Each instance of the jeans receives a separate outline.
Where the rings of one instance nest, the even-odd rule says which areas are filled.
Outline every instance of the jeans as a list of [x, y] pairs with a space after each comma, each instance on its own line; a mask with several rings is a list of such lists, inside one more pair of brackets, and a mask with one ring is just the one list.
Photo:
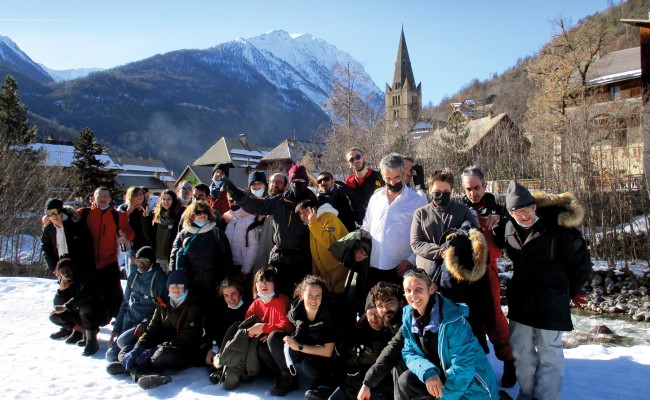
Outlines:
[[113, 344], [107, 351], [105, 357], [106, 361], [111, 362], [117, 361], [120, 350], [128, 346], [134, 346], [137, 342], [134, 332], [135, 331], [135, 327], [130, 329], [123, 332], [116, 340]]

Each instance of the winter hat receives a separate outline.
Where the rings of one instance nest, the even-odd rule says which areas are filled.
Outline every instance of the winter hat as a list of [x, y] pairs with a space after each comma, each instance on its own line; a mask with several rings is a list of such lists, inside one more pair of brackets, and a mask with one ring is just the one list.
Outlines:
[[150, 264], [153, 265], [156, 263], [156, 258], [154, 249], [150, 246], [144, 246], [139, 249], [138, 250], [135, 256], [137, 260], [137, 258], [145, 258], [149, 260], [150, 260]]
[[296, 164], [289, 170], [288, 177], [288, 178], [290, 182], [296, 179], [302, 179], [306, 182], [310, 181], [309, 180], [308, 177], [307, 172], [304, 166], [300, 164]]
[[248, 181], [248, 187], [250, 188], [251, 185], [255, 182], [259, 182], [263, 183], [267, 188], [268, 184], [265, 173], [262, 171], [253, 171], [249, 174]]
[[52, 209], [55, 209], [62, 210], [64, 205], [62, 201], [62, 200], [55, 198], [51, 198], [47, 200], [45, 207], [45, 211]]
[[460, 228], [451, 230], [453, 232], [442, 236], [447, 238], [447, 249], [444, 256], [447, 270], [459, 281], [475, 282], [481, 278], [485, 274], [487, 267], [487, 260], [488, 252], [487, 243], [483, 234], [478, 229], [471, 227], [470, 222], [464, 222]]
[[181, 284], [187, 286], [188, 280], [187, 276], [184, 270], [174, 270], [169, 273], [167, 280], [166, 286], [168, 287], [172, 284]]
[[530, 191], [523, 186], [517, 183], [512, 179], [509, 184], [506, 196], [506, 209], [510, 211], [532, 205], [537, 203], [536, 202], [535, 198], [531, 195]]
[[375, 304], [373, 301], [371, 293], [368, 293], [367, 298], [366, 296], [364, 311], [367, 311], [368, 309], [375, 308]]
[[222, 171], [226, 177], [229, 177], [229, 173], [230, 165], [227, 163], [220, 163], [215, 166], [212, 171], [212, 173], [213, 175], [216, 171], [218, 169]]

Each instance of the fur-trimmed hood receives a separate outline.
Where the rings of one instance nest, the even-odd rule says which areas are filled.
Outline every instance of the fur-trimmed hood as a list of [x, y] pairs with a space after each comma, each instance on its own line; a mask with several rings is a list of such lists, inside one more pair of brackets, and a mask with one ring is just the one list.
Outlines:
[[538, 209], [538, 214], [542, 217], [551, 218], [560, 226], [570, 228], [574, 228], [580, 226], [583, 221], [585, 213], [584, 207], [577, 199], [574, 194], [570, 192], [566, 192], [559, 194], [552, 194], [541, 191], [531, 191], [532, 196], [535, 198]]
[[486, 240], [482, 232], [475, 228], [470, 228], [469, 224], [464, 223], [461, 227], [450, 234], [446, 235], [448, 246], [445, 255], [445, 262], [448, 272], [458, 280], [468, 282], [475, 282], [482, 278], [487, 269], [488, 248]]
[[64, 205], [63, 209], [63, 213], [73, 222], [75, 223], [79, 221], [80, 221], [81, 218], [79, 214], [76, 209], [72, 208], [74, 207]]

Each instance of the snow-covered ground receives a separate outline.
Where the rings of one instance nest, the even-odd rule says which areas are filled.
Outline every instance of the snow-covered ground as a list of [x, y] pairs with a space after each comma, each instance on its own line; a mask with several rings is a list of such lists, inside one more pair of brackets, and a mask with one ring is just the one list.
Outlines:
[[[0, 327], [0, 341], [2, 348], [0, 355], [0, 373], [3, 397], [8, 399], [79, 398], [108, 399], [134, 399], [157, 398], [192, 399], [212, 396], [235, 399], [265, 399], [270, 397], [269, 390], [272, 384], [270, 379], [261, 378], [250, 384], [243, 384], [237, 391], [229, 392], [209, 383], [205, 369], [195, 368], [172, 373], [173, 379], [171, 383], [146, 392], [125, 376], [117, 378], [109, 376], [105, 371], [106, 364], [103, 357], [109, 335], [108, 327], [103, 328], [100, 333], [100, 352], [90, 358], [82, 357], [80, 348], [49, 339], [49, 334], [57, 329], [48, 320], [52, 297], [57, 285], [53, 280], [34, 278], [18, 278], [0, 277], [0, 307], [5, 310]], [[562, 399], [583, 399], [594, 398], [617, 399], [638, 399], [647, 398], [647, 379], [650, 375], [650, 346], [618, 347], [605, 347], [598, 345], [589, 345], [565, 350], [565, 378], [562, 393]], [[301, 390], [291, 393], [286, 399], [301, 399], [308, 384], [304, 379], [301, 383]], [[499, 378], [502, 364], [490, 354], [490, 359]], [[516, 397], [516, 387], [507, 391], [511, 396]]]

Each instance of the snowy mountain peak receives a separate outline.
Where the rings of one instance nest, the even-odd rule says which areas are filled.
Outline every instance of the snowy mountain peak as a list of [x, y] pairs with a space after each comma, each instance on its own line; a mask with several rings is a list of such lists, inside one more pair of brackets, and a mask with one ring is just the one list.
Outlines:
[[37, 64], [26, 54], [8, 37], [0, 35], [0, 63], [7, 65], [16, 71], [24, 73], [28, 75], [33, 79], [40, 82], [47, 82], [52, 80], [49, 74], [41, 66]]

